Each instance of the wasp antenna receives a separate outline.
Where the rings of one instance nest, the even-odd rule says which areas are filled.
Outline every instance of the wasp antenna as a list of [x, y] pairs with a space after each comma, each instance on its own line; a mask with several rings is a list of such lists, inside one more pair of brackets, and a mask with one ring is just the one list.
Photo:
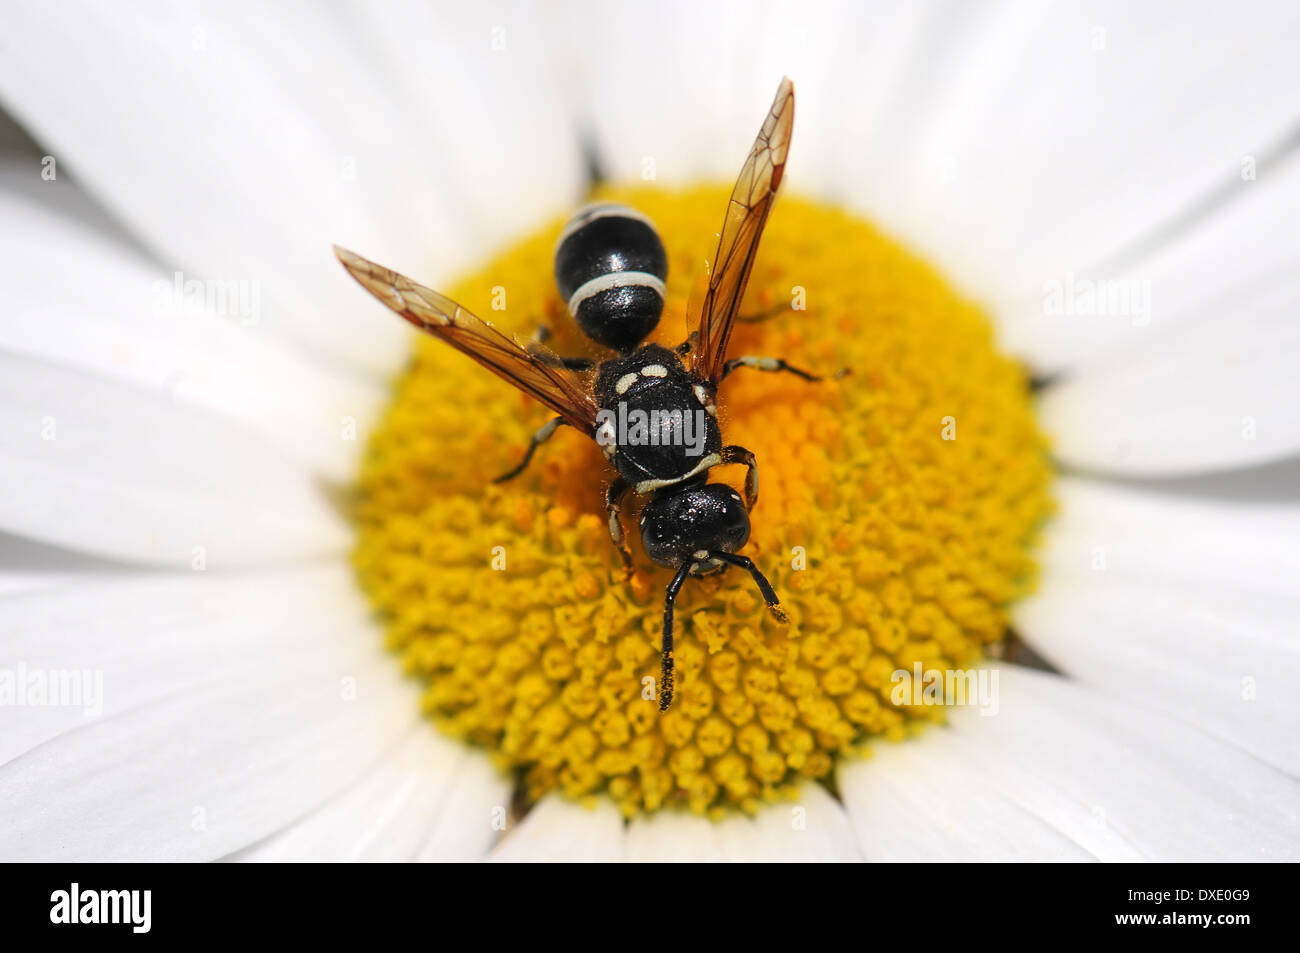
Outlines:
[[583, 122], [578, 131], [580, 148], [586, 179], [586, 192], [589, 197], [594, 197], [599, 188], [609, 180], [593, 124]]
[[768, 580], [749, 557], [718, 551], [710, 551], [709, 557], [743, 569], [749, 573], [755, 582], [763, 597], [767, 607], [777, 621], [786, 625], [789, 621], [788, 614], [782, 605], [774, 589]]
[[684, 563], [678, 570], [666, 589], [662, 642], [661, 676], [659, 695], [660, 712], [665, 711], [670, 707], [673, 698], [674, 678], [673, 644], [673, 621], [675, 600], [689, 572], [689, 563]]

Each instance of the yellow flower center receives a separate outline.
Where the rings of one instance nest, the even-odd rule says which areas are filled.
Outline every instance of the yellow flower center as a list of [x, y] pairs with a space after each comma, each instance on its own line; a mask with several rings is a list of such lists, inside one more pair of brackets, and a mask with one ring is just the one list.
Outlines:
[[[742, 368], [719, 388], [723, 439], [756, 452], [762, 491], [746, 553], [769, 575], [791, 617], [788, 627], [774, 622], [748, 578], [737, 570], [687, 582], [677, 602], [675, 705], [661, 714], [656, 699], [663, 590], [672, 572], [653, 566], [640, 550], [635, 508], [626, 519], [638, 572], [624, 583], [604, 514], [603, 491], [613, 474], [593, 440], [563, 427], [519, 478], [498, 487], [491, 479], [512, 467], [549, 413], [453, 350], [423, 337], [369, 446], [360, 479], [356, 571], [407, 671], [425, 682], [424, 707], [444, 731], [491, 750], [503, 768], [519, 770], [529, 800], [556, 789], [574, 797], [606, 793], [628, 816], [678, 804], [712, 815], [789, 795], [800, 778], [828, 779], [834, 763], [874, 737], [902, 738], [914, 725], [942, 718], [942, 708], [894, 702], [897, 671], [966, 669], [1001, 644], [1008, 606], [1032, 582], [1031, 542], [1050, 507], [1046, 447], [1033, 419], [1025, 373], [995, 350], [989, 322], [925, 265], [865, 223], [839, 210], [786, 195], [771, 216], [750, 284], [747, 311], [794, 305], [770, 320], [737, 325], [730, 353], [774, 356], [826, 375], [846, 366], [852, 374], [820, 383]], [[483, 318], [525, 338], [544, 323], [561, 355], [593, 355], [553, 286], [552, 256], [560, 221], [515, 245], [447, 293]], [[729, 188], [668, 189], [608, 189], [600, 198], [631, 203], [655, 220], [670, 255], [668, 298], [655, 340], [672, 347], [684, 339], [687, 296], [714, 247]], [[741, 488], [744, 468], [724, 467], [713, 476]]]

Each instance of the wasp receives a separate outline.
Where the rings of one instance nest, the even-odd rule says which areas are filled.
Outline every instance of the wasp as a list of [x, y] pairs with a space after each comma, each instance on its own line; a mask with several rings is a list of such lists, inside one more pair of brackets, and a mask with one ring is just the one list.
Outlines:
[[[675, 570], [665, 594], [659, 698], [660, 711], [670, 708], [674, 690], [673, 639], [675, 599], [688, 576], [705, 576], [734, 566], [750, 574], [772, 615], [783, 624], [789, 619], [771, 584], [751, 559], [738, 553], [750, 536], [750, 515], [758, 500], [758, 467], [753, 453], [741, 446], [724, 444], [717, 418], [718, 384], [739, 367], [791, 373], [814, 382], [821, 378], [774, 358], [743, 356], [727, 359], [728, 347], [760, 241], [784, 173], [794, 118], [794, 86], [784, 78], [732, 191], [703, 298], [690, 306], [688, 339], [674, 350], [645, 341], [658, 323], [664, 305], [667, 256], [654, 224], [635, 209], [609, 203], [582, 208], [565, 226], [555, 252], [556, 285], [575, 321], [591, 341], [615, 353], [603, 361], [560, 357], [544, 346], [542, 334], [527, 343], [497, 329], [445, 296], [338, 246], [334, 251], [346, 269], [367, 291], [415, 327], [454, 347], [556, 413], [533, 436], [521, 462], [497, 481], [509, 479], [524, 471], [536, 450], [562, 426], [570, 426], [595, 440], [617, 473], [604, 495], [611, 538], [630, 577], [632, 562], [621, 511], [629, 493], [647, 498], [638, 526], [645, 553], [656, 564]], [[746, 466], [745, 498], [727, 485], [707, 482], [711, 468], [728, 463]]]

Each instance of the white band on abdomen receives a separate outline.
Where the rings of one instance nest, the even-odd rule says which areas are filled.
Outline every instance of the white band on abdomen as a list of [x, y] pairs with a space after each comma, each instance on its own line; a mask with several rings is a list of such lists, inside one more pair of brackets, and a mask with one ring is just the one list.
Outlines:
[[609, 217], [625, 218], [641, 222], [654, 232], [655, 227], [652, 221], [642, 213], [628, 206], [610, 203], [595, 203], [584, 207], [574, 214], [559, 238], [556, 245], [557, 249], [574, 233], [597, 219]]
[[666, 288], [664, 282], [654, 274], [636, 271], [611, 272], [592, 279], [580, 286], [569, 299], [568, 307], [571, 314], [576, 315], [579, 307], [585, 300], [604, 291], [615, 288], [631, 286], [640, 287], [648, 287], [655, 291], [661, 298], [666, 300]]

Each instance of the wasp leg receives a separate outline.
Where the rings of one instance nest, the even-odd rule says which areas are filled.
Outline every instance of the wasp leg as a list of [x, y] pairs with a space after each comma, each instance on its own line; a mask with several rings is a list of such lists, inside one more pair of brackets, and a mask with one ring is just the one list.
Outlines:
[[729, 564], [745, 570], [752, 576], [763, 597], [766, 605], [778, 622], [786, 625], [789, 621], [789, 617], [771, 584], [750, 558], [736, 554], [718, 551], [710, 551], [709, 557]]
[[810, 382], [820, 382], [823, 378], [789, 364], [782, 359], [776, 358], [745, 355], [726, 361], [720, 380], [724, 379], [741, 366], [766, 372], [785, 372], [790, 373]]
[[627, 544], [621, 518], [622, 501], [630, 487], [629, 483], [620, 475], [609, 486], [606, 493], [606, 507], [609, 519], [609, 530], [612, 541], [622, 560], [624, 568], [624, 578], [631, 577], [633, 570], [631, 551]]
[[747, 468], [747, 472], [745, 484], [746, 508], [752, 512], [758, 500], [758, 469], [755, 456], [750, 450], [738, 445], [730, 445], [723, 448], [720, 453], [721, 464], [744, 464]]
[[688, 574], [690, 563], [685, 563], [679, 569], [667, 587], [666, 592], [662, 642], [661, 673], [659, 696], [660, 712], [666, 711], [670, 707], [673, 697], [674, 683], [673, 636], [673, 621], [675, 600]]
[[520, 474], [529, 464], [537, 448], [554, 434], [560, 425], [566, 423], [562, 417], [555, 417], [542, 426], [533, 436], [522, 460], [517, 466], [494, 479], [493, 483], [502, 483], [512, 479]]
[[791, 305], [781, 304], [769, 308], [749, 315], [739, 315], [734, 319], [739, 323], [759, 323], [770, 320], [787, 311], [793, 311], [794, 309]]
[[[591, 359], [582, 357], [570, 358], [558, 356], [543, 348], [529, 346], [529, 352], [552, 366], [560, 366], [570, 370], [581, 371], [587, 371], [593, 369], [597, 362]], [[538, 325], [530, 341], [531, 345], [545, 345], [552, 335], [550, 329], [544, 325]]]

